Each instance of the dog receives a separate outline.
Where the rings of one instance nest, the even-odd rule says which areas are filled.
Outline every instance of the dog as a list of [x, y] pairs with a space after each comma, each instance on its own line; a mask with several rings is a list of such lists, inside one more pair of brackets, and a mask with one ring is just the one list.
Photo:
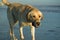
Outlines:
[[32, 29], [31, 30], [32, 40], [35, 40], [35, 28], [38, 28], [42, 19], [43, 19], [43, 15], [41, 11], [40, 12], [37, 8], [30, 6], [32, 5], [23, 5], [19, 3], [11, 3], [6, 0], [2, 0], [3, 3], [8, 6], [7, 11], [7, 16], [10, 26], [10, 40], [19, 40], [15, 37], [13, 27], [17, 22], [18, 20], [19, 24], [20, 27], [19, 28], [20, 36], [21, 40], [24, 40], [23, 29], [23, 27], [28, 26]]

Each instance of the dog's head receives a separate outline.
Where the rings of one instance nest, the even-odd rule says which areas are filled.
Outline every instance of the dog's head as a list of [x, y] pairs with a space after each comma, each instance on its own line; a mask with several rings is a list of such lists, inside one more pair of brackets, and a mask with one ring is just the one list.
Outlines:
[[32, 10], [30, 13], [29, 11], [28, 18], [32, 23], [32, 24], [34, 27], [38, 27], [40, 24], [40, 22], [43, 18], [43, 14], [38, 10]]

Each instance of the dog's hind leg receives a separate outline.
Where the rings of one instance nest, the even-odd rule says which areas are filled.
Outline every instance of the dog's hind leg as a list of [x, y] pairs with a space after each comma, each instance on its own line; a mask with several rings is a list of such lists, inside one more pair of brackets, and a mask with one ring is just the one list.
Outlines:
[[14, 34], [14, 26], [13, 28], [14, 24], [11, 22], [13, 21], [9, 22], [10, 24], [10, 40], [17, 40], [16, 36]]
[[10, 26], [10, 40], [17, 40], [17, 39], [14, 34], [14, 27], [13, 27], [16, 22], [17, 21], [14, 21], [12, 14], [10, 10], [9, 9], [7, 15]]
[[13, 28], [14, 24], [14, 23], [11, 22], [13, 21], [9, 22], [10, 24], [10, 40], [17, 40], [16, 36], [14, 34], [14, 26]]
[[13, 27], [14, 26], [10, 25], [10, 40], [14, 40], [14, 36]]

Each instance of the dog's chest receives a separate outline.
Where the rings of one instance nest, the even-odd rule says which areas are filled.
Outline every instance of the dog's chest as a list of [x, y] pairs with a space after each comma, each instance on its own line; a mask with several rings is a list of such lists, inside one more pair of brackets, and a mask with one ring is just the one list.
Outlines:
[[22, 25], [25, 26], [31, 26], [31, 23], [26, 22], [22, 22]]

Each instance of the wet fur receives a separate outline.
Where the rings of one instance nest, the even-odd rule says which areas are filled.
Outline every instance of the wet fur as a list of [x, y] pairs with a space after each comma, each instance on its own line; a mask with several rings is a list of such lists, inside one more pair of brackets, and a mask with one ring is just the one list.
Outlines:
[[[8, 6], [7, 12], [7, 16], [10, 26], [10, 40], [18, 40], [14, 34], [13, 26], [17, 23], [18, 20], [19, 22], [19, 27], [20, 25], [19, 29], [20, 35], [21, 40], [25, 39], [24, 38], [23, 33], [23, 27], [26, 26], [30, 26], [31, 30], [32, 40], [35, 40], [35, 27], [33, 26], [37, 26], [33, 23], [32, 25], [32, 21], [37, 20], [36, 22], [40, 22], [40, 21], [43, 17], [42, 13], [37, 9], [29, 5], [23, 5], [19, 3], [10, 3], [6, 1], [8, 0], [3, 0], [3, 3]], [[33, 19], [32, 15], [33, 17], [32, 13], [33, 15], [35, 12], [35, 15], [38, 14], [37, 17], [37, 18]], [[40, 19], [38, 16], [38, 15], [42, 17]], [[38, 20], [36, 19], [38, 18]]]

